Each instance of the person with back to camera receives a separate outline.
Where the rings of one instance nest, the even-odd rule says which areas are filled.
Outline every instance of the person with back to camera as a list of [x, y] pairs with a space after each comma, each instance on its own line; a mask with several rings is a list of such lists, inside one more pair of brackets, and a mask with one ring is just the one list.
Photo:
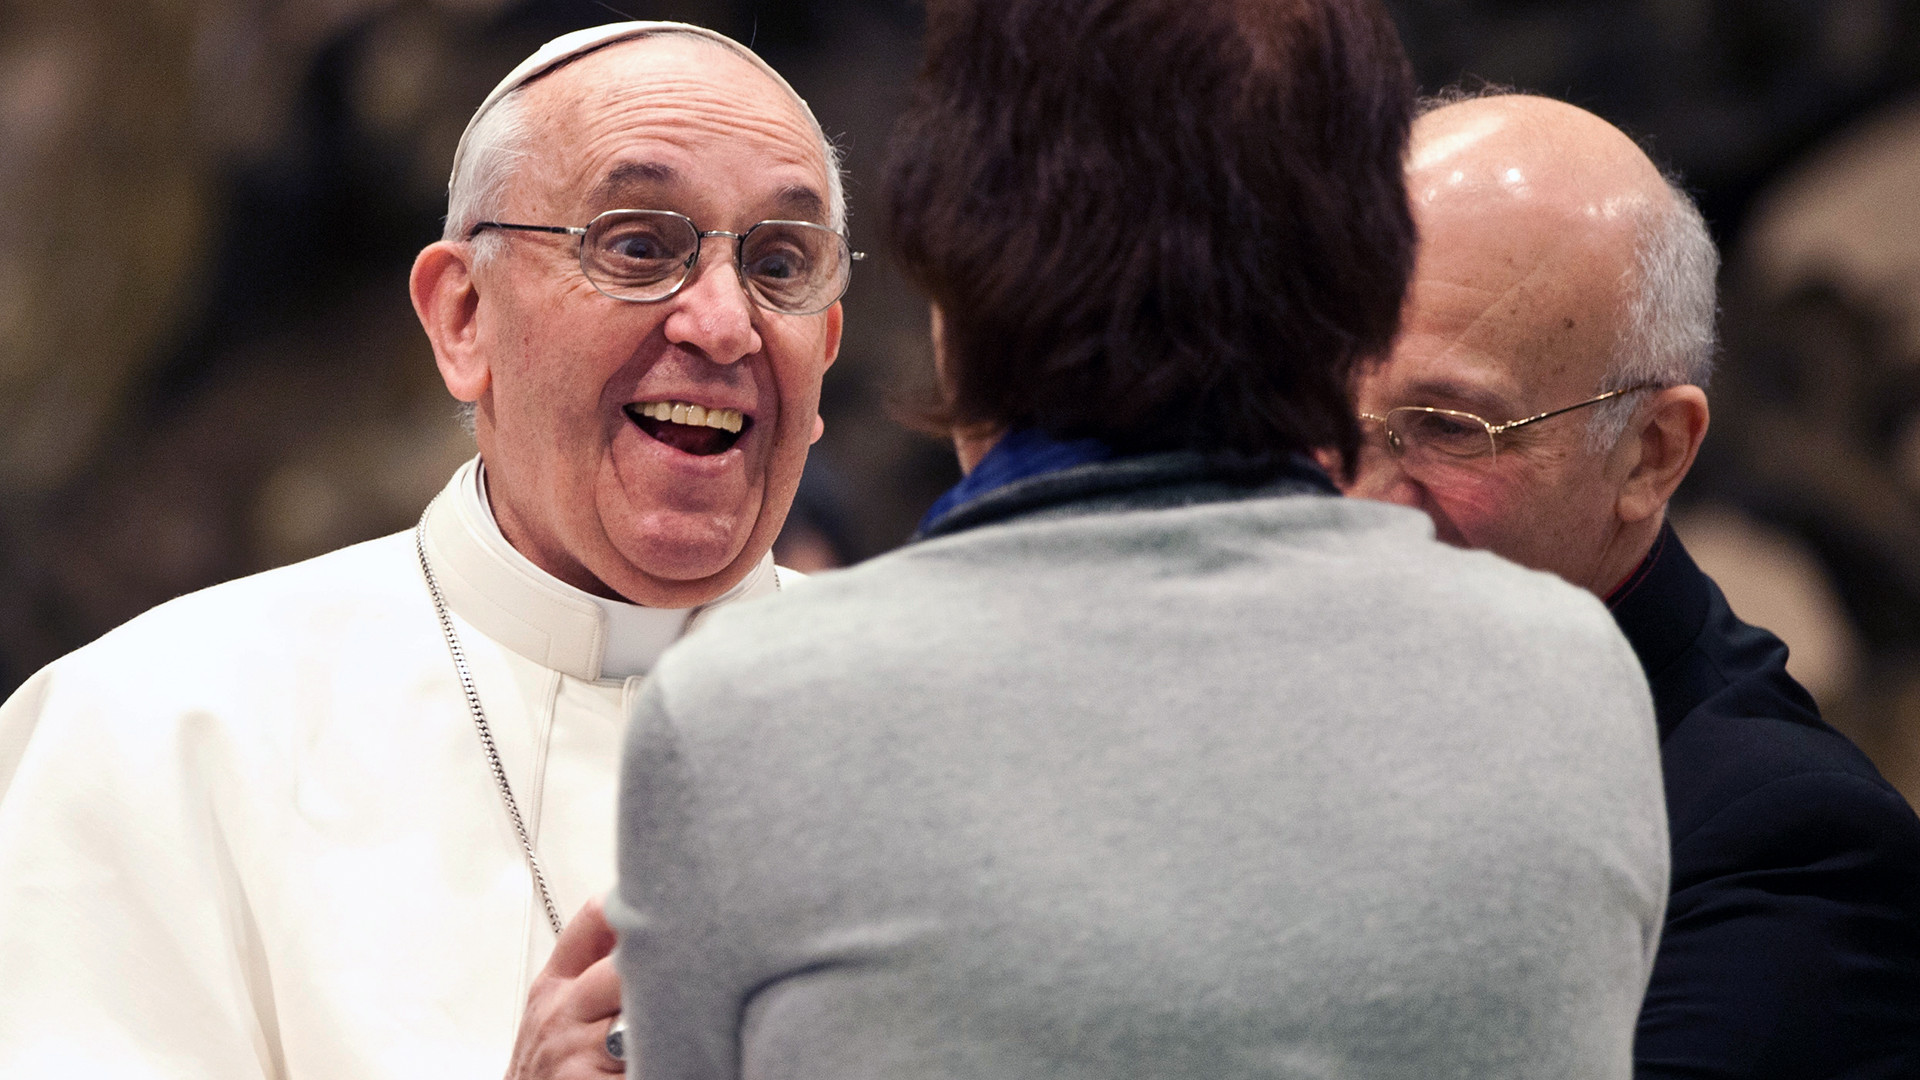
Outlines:
[[1357, 396], [1371, 434], [1349, 493], [1414, 506], [1431, 515], [1442, 538], [1555, 573], [1605, 599], [1640, 659], [1656, 701], [1672, 849], [1672, 897], [1636, 1040], [1637, 1077], [1796, 1080], [1920, 1077], [1920, 819], [1855, 746], [1821, 720], [1812, 698], [1787, 672], [1785, 644], [1739, 619], [1666, 521], [1666, 504], [1692, 465], [1709, 425], [1705, 389], [1714, 359], [1716, 250], [1699, 212], [1626, 135], [1592, 113], [1545, 97], [1503, 94], [1458, 100], [1429, 111], [1416, 122], [1408, 177], [1424, 241], [1400, 339], [1389, 361], [1364, 377]]
[[967, 477], [930, 511], [917, 541], [753, 611], [723, 612], [664, 656], [629, 718], [621, 783], [617, 888], [607, 903], [639, 1076], [650, 1080], [1079, 1077], [1625, 1078], [1667, 887], [1667, 855], [1652, 707], [1634, 655], [1596, 599], [1551, 576], [1437, 543], [1424, 515], [1340, 496], [1309, 454], [1358, 448], [1348, 380], [1389, 350], [1415, 249], [1402, 172], [1412, 80], [1388, 15], [1372, 0], [934, 0], [916, 98], [898, 128], [887, 186], [893, 240], [909, 273], [931, 296], [941, 404]]

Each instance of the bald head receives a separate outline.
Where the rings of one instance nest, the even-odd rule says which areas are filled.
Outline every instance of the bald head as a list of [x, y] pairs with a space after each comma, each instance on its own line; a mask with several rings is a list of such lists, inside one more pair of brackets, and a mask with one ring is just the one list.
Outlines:
[[1510, 305], [1476, 314], [1498, 315], [1501, 334], [1518, 339], [1523, 366], [1513, 373], [1598, 390], [1629, 323], [1642, 239], [1673, 214], [1677, 201], [1659, 171], [1625, 134], [1588, 112], [1552, 99], [1516, 95], [1469, 100], [1434, 110], [1416, 121], [1409, 159], [1409, 192], [1423, 240], [1421, 277], [1505, 296]]
[[[1715, 257], [1698, 212], [1626, 135], [1600, 118], [1571, 105], [1541, 97], [1506, 95], [1465, 100], [1430, 111], [1415, 122], [1408, 163], [1408, 191], [1422, 239], [1418, 263], [1394, 355], [1360, 385], [1360, 408], [1379, 417], [1403, 406], [1428, 406], [1473, 414], [1496, 426], [1574, 406], [1581, 408], [1499, 432], [1491, 456], [1468, 460], [1425, 458], [1376, 438], [1351, 491], [1427, 509], [1442, 540], [1493, 551], [1603, 593], [1632, 569], [1658, 532], [1666, 500], [1690, 464], [1707, 420], [1701, 384], [1712, 353]], [[1628, 391], [1596, 405], [1580, 405], [1608, 391]]]
[[1504, 95], [1463, 100], [1427, 111], [1414, 122], [1407, 170], [1416, 204], [1431, 203], [1447, 189], [1462, 193], [1479, 191], [1540, 206], [1553, 206], [1604, 220], [1639, 207], [1663, 205], [1671, 198], [1664, 177], [1632, 141], [1612, 125], [1579, 107], [1548, 98], [1526, 95]]

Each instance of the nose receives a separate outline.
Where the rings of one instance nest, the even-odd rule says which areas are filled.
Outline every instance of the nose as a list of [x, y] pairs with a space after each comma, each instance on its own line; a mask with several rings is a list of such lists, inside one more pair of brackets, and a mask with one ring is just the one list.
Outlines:
[[731, 252], [720, 237], [708, 237], [703, 243], [714, 245], [714, 251], [703, 251], [692, 277], [668, 302], [673, 305], [663, 329], [669, 341], [696, 349], [717, 364], [730, 364], [762, 350], [762, 339], [755, 322], [757, 310], [744, 285]]

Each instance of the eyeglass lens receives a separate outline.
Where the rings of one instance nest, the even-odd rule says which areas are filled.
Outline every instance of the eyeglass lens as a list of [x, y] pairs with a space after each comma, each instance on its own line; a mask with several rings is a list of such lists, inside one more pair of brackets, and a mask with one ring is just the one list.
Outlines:
[[[702, 240], [694, 224], [685, 217], [666, 211], [617, 211], [604, 214], [593, 220], [583, 241], [583, 269], [595, 286], [612, 297], [640, 301], [658, 300], [672, 294], [683, 284], [696, 262]], [[851, 259], [844, 238], [827, 227], [798, 222], [768, 221], [757, 224], [739, 239], [736, 258], [745, 284], [758, 303], [775, 311], [807, 315], [827, 308], [845, 292]]]
[[1401, 407], [1389, 411], [1384, 420], [1389, 447], [1398, 455], [1460, 459], [1469, 459], [1493, 455], [1496, 449], [1492, 432], [1484, 421], [1470, 414], [1455, 411], [1413, 407]]

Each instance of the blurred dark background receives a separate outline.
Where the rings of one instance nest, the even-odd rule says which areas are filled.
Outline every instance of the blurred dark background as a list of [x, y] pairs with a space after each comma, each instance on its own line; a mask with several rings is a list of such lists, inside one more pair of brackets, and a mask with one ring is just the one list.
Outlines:
[[[751, 42], [810, 102], [848, 156], [855, 245], [885, 250], [870, 219], [888, 132], [916, 65], [920, 9], [904, 0], [0, 0], [0, 696], [50, 659], [173, 595], [405, 527], [471, 450], [406, 300], [411, 256], [437, 235], [451, 150], [470, 112], [494, 81], [542, 41], [573, 28], [625, 17], [689, 19]], [[1726, 354], [1713, 388], [1714, 430], [1675, 515], [1683, 533], [1744, 615], [1788, 637], [1797, 674], [1911, 798], [1920, 793], [1920, 4], [1906, 0], [1397, 0], [1391, 3], [1425, 90], [1486, 80], [1570, 99], [1626, 127], [1694, 190], [1723, 247]], [[948, 447], [893, 422], [886, 405], [899, 388], [925, 382], [925, 310], [883, 257], [861, 264], [848, 299], [845, 347], [825, 386], [826, 438], [818, 445], [782, 558], [812, 566], [867, 557], [901, 542], [930, 500], [957, 476]]]

